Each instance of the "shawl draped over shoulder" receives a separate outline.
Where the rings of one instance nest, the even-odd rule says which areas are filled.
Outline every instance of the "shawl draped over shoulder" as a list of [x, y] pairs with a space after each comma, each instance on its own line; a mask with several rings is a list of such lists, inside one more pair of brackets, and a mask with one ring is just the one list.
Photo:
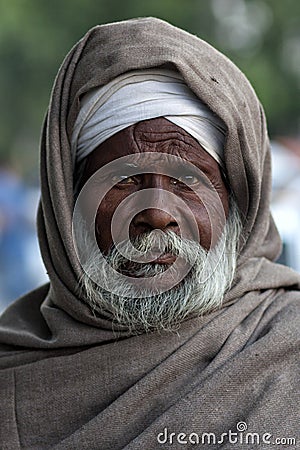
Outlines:
[[[264, 113], [253, 89], [241, 71], [227, 58], [201, 39], [156, 18], [141, 18], [94, 27], [74, 46], [63, 62], [55, 81], [41, 139], [41, 199], [38, 215], [38, 229], [41, 251], [51, 282], [19, 299], [4, 312], [0, 320], [0, 448], [8, 450], [26, 449], [87, 450], [147, 449], [193, 447], [199, 436], [199, 446], [207, 449], [216, 437], [214, 448], [233, 449], [234, 445], [229, 439], [229, 430], [238, 433], [238, 448], [251, 448], [243, 442], [247, 433], [257, 433], [247, 438], [253, 439], [252, 448], [266, 448], [278, 438], [299, 438], [299, 377], [298, 373], [300, 276], [288, 268], [275, 263], [281, 248], [281, 242], [270, 212], [271, 175], [270, 150]], [[73, 163], [70, 150], [70, 139], [83, 94], [127, 71], [154, 67], [175, 68], [181, 73], [187, 84], [226, 124], [227, 132], [224, 156], [228, 180], [236, 198], [243, 220], [243, 226], [236, 277], [220, 311], [184, 321], [176, 334], [166, 332], [131, 335], [125, 327], [113, 326], [108, 317], [94, 316], [78, 293], [78, 281], [82, 273], [72, 238], [73, 186]]]

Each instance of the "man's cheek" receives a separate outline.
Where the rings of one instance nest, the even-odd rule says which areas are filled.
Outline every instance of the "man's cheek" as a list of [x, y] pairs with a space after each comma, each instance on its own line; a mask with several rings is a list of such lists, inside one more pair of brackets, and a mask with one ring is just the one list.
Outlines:
[[192, 209], [194, 214], [195, 219], [197, 223], [199, 232], [199, 242], [201, 246], [208, 250], [216, 245], [220, 238], [223, 232], [226, 220], [224, 211], [222, 207], [217, 208], [214, 204], [209, 204], [207, 201], [206, 204], [198, 204]]
[[97, 211], [95, 223], [95, 231], [98, 245], [101, 251], [106, 253], [112, 245], [111, 224], [112, 214], [110, 207], [109, 209], [103, 201]]

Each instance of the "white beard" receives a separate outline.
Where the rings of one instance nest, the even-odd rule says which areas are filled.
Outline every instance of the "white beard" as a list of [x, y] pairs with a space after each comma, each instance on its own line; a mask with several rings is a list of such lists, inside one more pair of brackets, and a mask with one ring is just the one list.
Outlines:
[[[235, 273], [237, 254], [237, 246], [241, 228], [239, 215], [236, 205], [232, 204], [229, 216], [222, 235], [217, 245], [208, 252], [196, 242], [181, 238], [171, 231], [165, 233], [154, 231], [137, 239], [131, 243], [127, 241], [120, 246], [122, 253], [126, 253], [127, 259], [114, 247], [105, 258], [92, 241], [83, 221], [77, 227], [80, 231], [80, 237], [77, 242], [81, 257], [85, 255], [83, 265], [84, 273], [79, 283], [80, 294], [96, 314], [108, 314], [114, 322], [127, 327], [130, 331], [135, 333], [164, 330], [176, 330], [182, 321], [191, 316], [200, 316], [217, 309], [222, 305], [224, 295], [230, 287]], [[191, 268], [185, 277], [178, 281], [177, 273], [170, 266], [168, 280], [174, 276], [174, 283], [170, 289], [157, 289], [158, 282], [151, 283], [151, 277], [163, 277], [167, 267], [161, 264], [149, 263], [142, 264], [130, 261], [136, 258], [136, 249], [147, 253], [153, 248], [179, 256], [181, 260], [189, 262]], [[117, 276], [111, 277], [111, 266], [117, 271]], [[122, 276], [127, 267], [130, 273], [130, 277]], [[142, 283], [137, 286], [135, 282], [136, 278], [131, 277], [137, 277]], [[113, 285], [113, 289], [108, 288]]]

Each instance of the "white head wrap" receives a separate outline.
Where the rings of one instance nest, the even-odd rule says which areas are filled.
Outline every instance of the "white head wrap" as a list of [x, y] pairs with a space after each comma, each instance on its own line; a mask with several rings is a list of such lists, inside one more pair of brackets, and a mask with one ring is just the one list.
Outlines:
[[83, 97], [81, 108], [74, 126], [71, 143], [74, 160], [78, 163], [87, 156], [104, 141], [118, 132], [140, 121], [160, 117], [164, 117], [185, 130], [198, 141], [203, 148], [224, 168], [223, 155], [226, 129], [222, 121], [192, 92], [178, 72], [162, 69], [149, 69], [129, 72], [116, 78], [104, 86], [94, 89]]

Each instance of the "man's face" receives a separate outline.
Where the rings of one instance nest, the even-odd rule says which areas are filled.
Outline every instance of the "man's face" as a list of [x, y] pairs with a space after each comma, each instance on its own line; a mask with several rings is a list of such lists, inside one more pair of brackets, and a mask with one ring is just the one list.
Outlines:
[[[236, 252], [240, 229], [240, 219], [234, 199], [229, 205], [228, 192], [217, 162], [187, 132], [163, 118], [157, 118], [133, 125], [109, 138], [88, 156], [81, 182], [82, 189], [77, 199], [73, 220], [78, 253], [84, 271], [80, 286], [85, 294], [85, 300], [96, 313], [104, 313], [133, 332], [177, 329], [181, 322], [192, 315], [202, 315], [219, 307], [222, 303], [224, 294], [232, 282], [236, 265]], [[94, 240], [94, 228], [97, 241]]]
[[[136, 209], [137, 213], [133, 213], [129, 228], [129, 235], [132, 240], [153, 230], [170, 231], [197, 240], [191, 226], [192, 219], [196, 225], [200, 245], [207, 250], [214, 247], [222, 232], [229, 208], [228, 193], [218, 164], [200, 145], [197, 141], [181, 128], [163, 118], [158, 118], [140, 122], [127, 128], [108, 139], [88, 156], [82, 179], [82, 185], [95, 173], [112, 162], [128, 156], [132, 157], [132, 165], [137, 167], [136, 174], [131, 175], [126, 164], [120, 166], [115, 173], [106, 172], [112, 185], [99, 205], [96, 217], [96, 235], [99, 247], [103, 253], [107, 253], [113, 245], [115, 237], [122, 239], [124, 226], [130, 213]], [[135, 194], [142, 192], [146, 193], [149, 188], [145, 209], [134, 204]], [[163, 255], [156, 262], [162, 264], [174, 263], [172, 255]], [[117, 208], [126, 200], [127, 207], [119, 208], [118, 219], [114, 224], [113, 237], [112, 233], [112, 220]], [[146, 206], [151, 195], [155, 197], [150, 200], [151, 207]], [[174, 195], [182, 201], [173, 203]], [[154, 154], [150, 162], [146, 153]], [[172, 156], [178, 161], [174, 166]], [[91, 195], [97, 196], [96, 189]], [[185, 166], [185, 162], [191, 163]]]

